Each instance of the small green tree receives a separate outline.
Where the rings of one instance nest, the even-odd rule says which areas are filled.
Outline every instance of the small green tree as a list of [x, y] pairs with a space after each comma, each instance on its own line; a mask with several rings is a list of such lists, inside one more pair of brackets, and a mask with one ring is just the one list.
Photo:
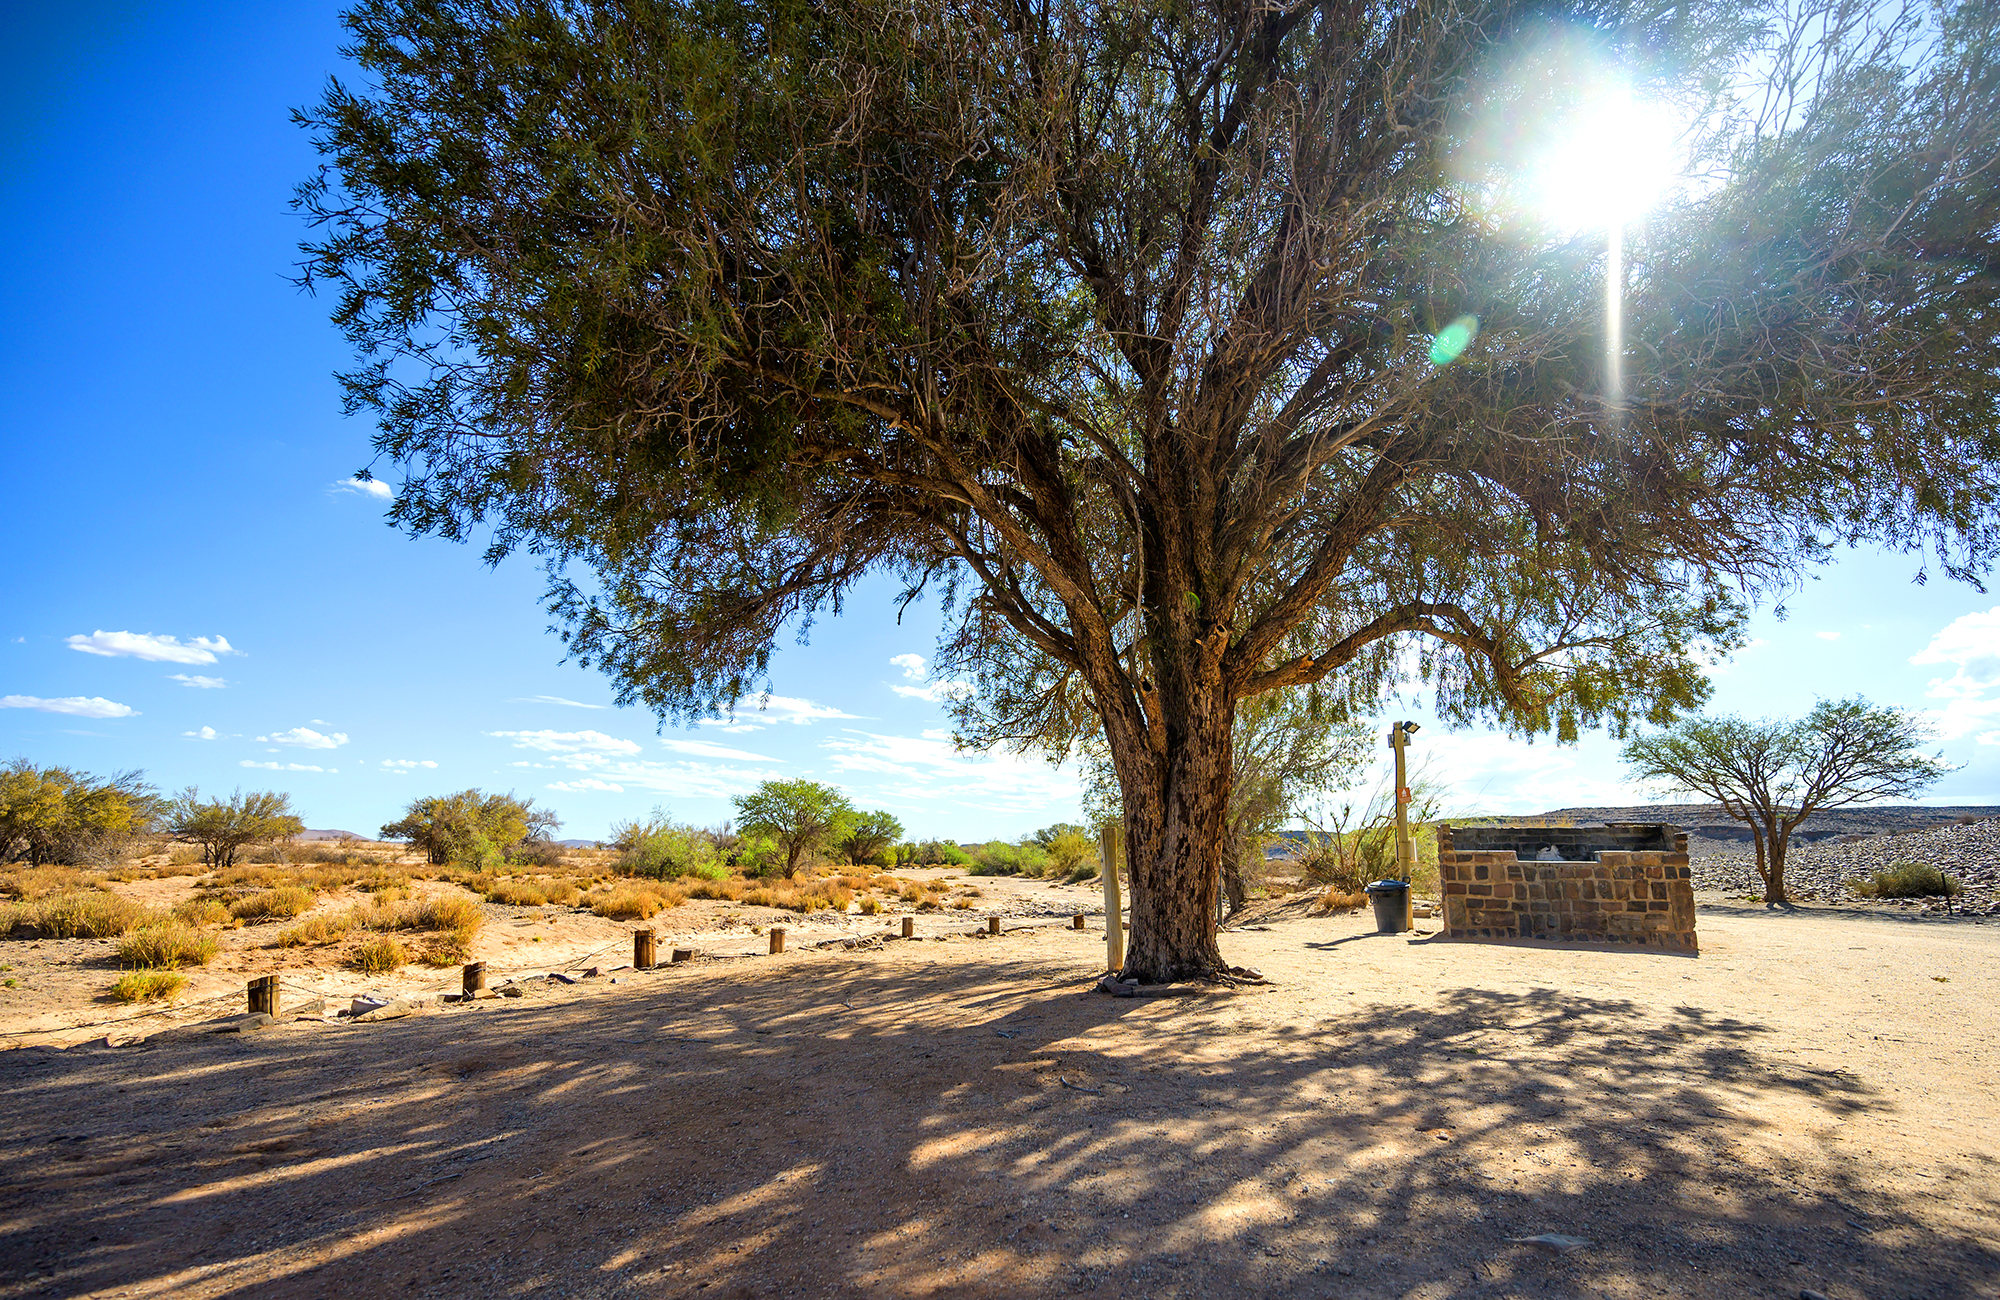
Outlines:
[[857, 815], [836, 841], [835, 846], [853, 866], [873, 864], [884, 850], [893, 846], [904, 830], [899, 820], [886, 810], [876, 810]]
[[524, 845], [545, 842], [562, 821], [552, 810], [535, 808], [533, 799], [522, 799], [510, 793], [488, 795], [477, 789], [468, 789], [451, 795], [421, 798], [411, 801], [400, 820], [380, 827], [382, 839], [405, 841], [426, 854], [431, 865], [468, 861], [482, 869]]
[[189, 787], [173, 801], [168, 812], [167, 827], [176, 839], [201, 845], [205, 863], [220, 870], [234, 865], [238, 852], [247, 845], [289, 839], [304, 830], [303, 819], [292, 810], [289, 794], [272, 791], [245, 793], [238, 789], [227, 799], [202, 799], [196, 787]]
[[1732, 715], [1688, 718], [1661, 733], [1628, 741], [1622, 754], [1635, 777], [1667, 793], [1684, 791], [1714, 799], [1728, 815], [1751, 826], [1766, 903], [1786, 904], [1785, 866], [1790, 833], [1816, 812], [1849, 804], [1913, 795], [1952, 769], [1940, 759], [1915, 752], [1936, 739], [1934, 728], [1904, 709], [1872, 706], [1860, 696], [1843, 701], [1820, 701], [1803, 720], [1748, 720]]
[[856, 813], [849, 801], [835, 788], [804, 779], [787, 781], [766, 781], [752, 793], [734, 798], [740, 826], [745, 833], [768, 836], [778, 841], [785, 851], [784, 877], [794, 877], [802, 856], [840, 837]]
[[115, 860], [135, 838], [154, 829], [165, 805], [139, 771], [116, 773], [102, 780], [87, 773], [60, 767], [39, 768], [19, 757], [0, 769], [0, 861], [24, 860], [32, 865], [99, 863]]

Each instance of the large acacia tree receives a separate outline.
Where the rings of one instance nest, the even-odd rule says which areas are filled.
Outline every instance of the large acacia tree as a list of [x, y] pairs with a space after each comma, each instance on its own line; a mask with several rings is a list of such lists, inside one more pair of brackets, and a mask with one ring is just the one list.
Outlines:
[[[1704, 698], [1703, 660], [1734, 642], [1744, 603], [1846, 538], [1894, 538], [1967, 575], [1987, 566], [1995, 488], [1995, 8], [1808, 1], [1769, 13], [1713, 0], [866, 0], [369, 0], [348, 16], [358, 76], [302, 115], [329, 161], [300, 199], [317, 226], [304, 277], [339, 289], [335, 318], [359, 351], [349, 402], [380, 414], [377, 448], [405, 471], [391, 516], [408, 529], [543, 553], [572, 649], [668, 720], [720, 710], [759, 684], [774, 637], [877, 569], [955, 597], [942, 666], [979, 688], [963, 702], [965, 739], [1055, 745], [1099, 731], [1122, 792], [1134, 905], [1127, 973], [1156, 981], [1223, 973], [1213, 925], [1238, 700], [1301, 685], [1361, 717], [1390, 685], [1421, 674], [1447, 720], [1492, 720], [1523, 734], [1666, 720]], [[1700, 124], [1683, 139], [1700, 177], [1627, 235], [1620, 387], [1607, 372], [1604, 234], [1555, 235], [1513, 218], [1515, 130], [1548, 102], [1590, 93], [1590, 64]]]

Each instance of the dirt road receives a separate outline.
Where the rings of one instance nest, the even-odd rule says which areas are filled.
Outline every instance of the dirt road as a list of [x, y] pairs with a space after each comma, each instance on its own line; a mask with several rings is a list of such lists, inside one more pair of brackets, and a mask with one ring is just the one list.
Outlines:
[[[1115, 1000], [1085, 991], [1103, 951], [1100, 925], [704, 964], [370, 1025], [298, 1023], [250, 1035], [178, 1032], [139, 1046], [0, 1052], [0, 1295], [181, 1296], [1680, 1296], [1968, 1297], [2000, 1294], [2000, 925], [1708, 905], [1701, 912], [1702, 956], [1375, 937], [1361, 917], [1283, 919], [1224, 938], [1230, 958], [1263, 968], [1275, 986]], [[1550, 1233], [1590, 1242], [1562, 1253], [1508, 1240]]]

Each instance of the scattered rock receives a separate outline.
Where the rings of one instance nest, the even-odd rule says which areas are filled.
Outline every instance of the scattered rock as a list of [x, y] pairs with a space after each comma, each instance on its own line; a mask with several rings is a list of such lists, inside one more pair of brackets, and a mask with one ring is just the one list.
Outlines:
[[352, 1017], [355, 1023], [377, 1022], [406, 1017], [416, 1011], [416, 1006], [410, 1001], [403, 999], [396, 999]]
[[1098, 982], [1097, 990], [1119, 997], [1137, 997], [1138, 980], [1125, 981], [1108, 973]]
[[259, 1012], [243, 1016], [220, 1026], [215, 1032], [251, 1032], [265, 1028], [278, 1022], [278, 1018], [268, 1013]]
[[1558, 1233], [1544, 1233], [1533, 1236], [1507, 1239], [1511, 1243], [1530, 1245], [1555, 1254], [1566, 1254], [1577, 1249], [1590, 1246], [1594, 1243], [1589, 1240]]

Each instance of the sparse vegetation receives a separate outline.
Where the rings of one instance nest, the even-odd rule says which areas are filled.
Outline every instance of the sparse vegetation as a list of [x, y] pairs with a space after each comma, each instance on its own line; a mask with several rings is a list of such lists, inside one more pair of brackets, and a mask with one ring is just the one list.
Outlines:
[[484, 893], [488, 901], [508, 906], [578, 905], [582, 892], [574, 880], [567, 879], [525, 878], [509, 878], [493, 882]]
[[168, 999], [179, 993], [187, 983], [186, 977], [177, 970], [161, 969], [139, 969], [125, 972], [111, 987], [111, 995], [122, 1003]]
[[118, 959], [128, 967], [139, 969], [205, 965], [214, 958], [219, 946], [216, 936], [179, 923], [169, 923], [138, 928], [125, 936], [117, 947]]
[[1962, 883], [1933, 865], [1914, 862], [1902, 862], [1876, 872], [1871, 877], [1849, 881], [1849, 888], [1864, 898], [1952, 897], [1962, 892]]
[[240, 898], [228, 905], [228, 913], [240, 919], [251, 921], [298, 917], [312, 908], [315, 901], [315, 891], [303, 885], [282, 885]]
[[305, 825], [291, 806], [289, 794], [272, 791], [245, 793], [238, 790], [226, 800], [203, 800], [195, 787], [189, 787], [169, 805], [165, 823], [175, 838], [201, 846], [204, 863], [223, 869], [233, 866], [240, 851], [251, 844], [283, 842], [300, 833]]
[[535, 808], [533, 799], [521, 799], [510, 793], [488, 795], [474, 788], [451, 795], [414, 799], [400, 820], [380, 827], [383, 840], [407, 841], [434, 865], [456, 863], [490, 871], [527, 843], [545, 841], [562, 823], [552, 810]]
[[678, 905], [686, 896], [680, 892], [627, 886], [591, 896], [588, 903], [595, 914], [614, 920], [647, 919], [667, 908]]
[[340, 913], [325, 913], [304, 919], [280, 932], [273, 941], [273, 947], [295, 947], [332, 942], [344, 937], [355, 928], [357, 921], [354, 912]]
[[22, 757], [0, 767], [0, 861], [23, 861], [33, 867], [55, 864], [109, 865], [123, 856], [134, 841], [155, 829], [165, 805], [139, 771], [117, 773], [102, 779], [81, 771], [55, 766], [38, 768]]
[[198, 895], [174, 905], [171, 909], [171, 914], [176, 920], [191, 926], [212, 925], [225, 925], [236, 919], [229, 906], [220, 899], [209, 895]]
[[379, 935], [359, 945], [349, 958], [349, 965], [356, 970], [369, 973], [392, 973], [408, 963], [409, 956], [402, 944], [393, 936]]
[[115, 938], [139, 927], [163, 919], [160, 911], [102, 890], [75, 890], [48, 896], [40, 900], [14, 908], [10, 930], [27, 928], [46, 938]]

